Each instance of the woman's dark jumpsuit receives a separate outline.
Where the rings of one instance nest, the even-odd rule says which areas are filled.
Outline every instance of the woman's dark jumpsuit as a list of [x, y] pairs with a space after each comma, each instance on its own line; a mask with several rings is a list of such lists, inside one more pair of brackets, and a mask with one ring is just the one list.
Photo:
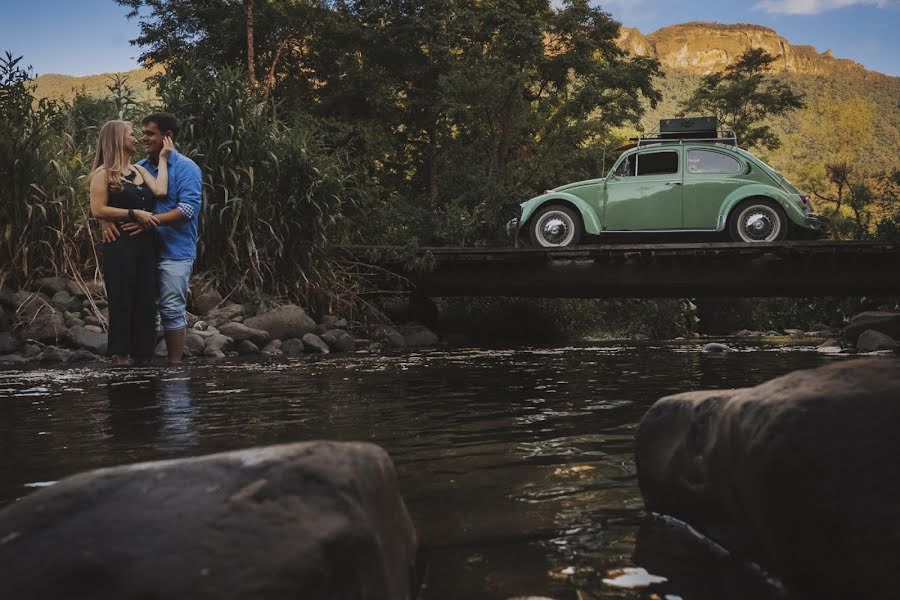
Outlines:
[[[109, 310], [108, 351], [112, 355], [152, 356], [155, 348], [156, 329], [157, 265], [157, 244], [155, 231], [145, 231], [133, 236], [122, 230], [115, 241], [103, 245], [103, 267]], [[152, 211], [155, 200], [152, 192], [145, 184], [135, 185], [133, 181], [136, 174], [132, 172], [123, 179], [123, 188], [121, 192], [109, 194], [108, 205], [116, 208]]]

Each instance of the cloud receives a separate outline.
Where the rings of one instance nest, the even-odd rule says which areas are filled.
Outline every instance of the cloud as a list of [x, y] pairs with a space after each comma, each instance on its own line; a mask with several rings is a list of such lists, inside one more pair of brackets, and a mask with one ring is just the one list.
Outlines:
[[898, 5], [898, 0], [763, 0], [754, 5], [755, 9], [773, 13], [799, 15], [813, 15], [835, 9], [858, 5], [873, 5], [879, 8], [885, 8]]

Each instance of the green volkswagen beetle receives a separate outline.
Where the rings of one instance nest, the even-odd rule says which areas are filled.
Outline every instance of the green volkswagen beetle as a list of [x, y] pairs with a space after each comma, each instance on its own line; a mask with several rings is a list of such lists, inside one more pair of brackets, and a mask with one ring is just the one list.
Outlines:
[[802, 194], [770, 166], [738, 146], [733, 133], [702, 129], [690, 131], [691, 120], [674, 119], [661, 122], [661, 134], [648, 138], [641, 138], [620, 156], [606, 177], [563, 185], [522, 203], [520, 216], [509, 223], [506, 228], [517, 239], [527, 237], [535, 247], [563, 247], [576, 245], [588, 235], [656, 233], [727, 233], [733, 241], [753, 243], [781, 241], [787, 239], [815, 239], [828, 229], [829, 219], [812, 213], [808, 196]]

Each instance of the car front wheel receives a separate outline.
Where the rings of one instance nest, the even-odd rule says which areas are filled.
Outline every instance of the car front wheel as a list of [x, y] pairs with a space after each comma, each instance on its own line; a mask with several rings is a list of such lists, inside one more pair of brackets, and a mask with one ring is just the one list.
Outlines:
[[759, 198], [744, 202], [734, 209], [729, 219], [729, 231], [731, 239], [738, 242], [756, 243], [761, 242], [775, 242], [784, 240], [787, 234], [788, 226], [786, 217], [782, 208], [772, 200]]
[[552, 205], [542, 207], [533, 218], [529, 230], [529, 236], [533, 246], [547, 248], [564, 247], [577, 245], [581, 238], [583, 229], [580, 217], [572, 209], [562, 206]]

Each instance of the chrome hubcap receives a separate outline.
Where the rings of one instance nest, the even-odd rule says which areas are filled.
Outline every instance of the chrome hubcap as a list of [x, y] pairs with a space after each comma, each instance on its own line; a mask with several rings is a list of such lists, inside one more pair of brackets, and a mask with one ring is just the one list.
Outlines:
[[764, 206], [753, 206], [744, 210], [739, 219], [739, 230], [740, 236], [744, 241], [751, 242], [763, 242], [774, 241], [780, 232], [781, 224], [777, 215], [771, 208]]
[[568, 216], [564, 213], [554, 211], [546, 214], [542, 217], [537, 225], [539, 236], [539, 240], [543, 246], [564, 246], [571, 242], [574, 236], [574, 224]]

